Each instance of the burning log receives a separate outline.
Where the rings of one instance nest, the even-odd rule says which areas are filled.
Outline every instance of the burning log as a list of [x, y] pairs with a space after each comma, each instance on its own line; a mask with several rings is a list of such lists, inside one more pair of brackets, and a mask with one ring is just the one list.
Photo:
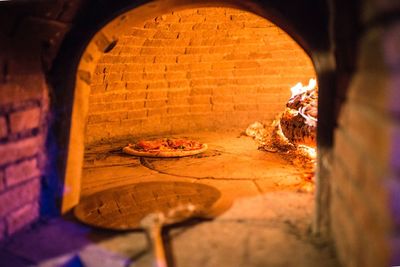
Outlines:
[[287, 138], [290, 143], [297, 145], [305, 145], [315, 147], [316, 139], [317, 113], [317, 106], [318, 92], [317, 92], [315, 80], [310, 80], [310, 84], [304, 87], [300, 84], [299, 84], [292, 88], [292, 96], [288, 102], [285, 110], [280, 119], [280, 127], [284, 136]]
[[311, 79], [308, 86], [304, 86], [300, 83], [291, 88], [292, 95], [286, 105], [285, 111], [272, 123], [273, 130], [269, 134], [261, 122], [256, 122], [250, 125], [245, 131], [246, 135], [253, 137], [259, 145], [259, 149], [261, 149], [269, 152], [280, 153], [284, 159], [304, 170], [303, 182], [299, 186], [299, 190], [309, 192], [314, 191], [314, 174], [316, 159], [316, 139], [317, 111], [318, 93], [315, 80]]
[[315, 151], [316, 143], [317, 111], [318, 91], [316, 87], [316, 80], [310, 79], [309, 83], [306, 87], [299, 83], [291, 88], [292, 95], [286, 105], [285, 111], [281, 114], [279, 118], [273, 122], [272, 127], [274, 128], [271, 133], [267, 132], [262, 123], [256, 122], [250, 125], [246, 130], [246, 135], [253, 137], [259, 145], [260, 148], [270, 152], [287, 152], [292, 151], [296, 154], [302, 155], [312, 160], [317, 156]]

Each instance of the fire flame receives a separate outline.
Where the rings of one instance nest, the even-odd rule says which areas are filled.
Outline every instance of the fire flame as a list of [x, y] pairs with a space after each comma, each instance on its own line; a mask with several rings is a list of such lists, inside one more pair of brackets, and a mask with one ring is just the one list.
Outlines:
[[317, 154], [316, 149], [309, 146], [303, 145], [298, 145], [298, 148], [310, 158], [310, 159], [315, 160], [317, 156]]
[[316, 87], [317, 83], [315, 79], [311, 79], [310, 78], [309, 83], [307, 86], [303, 86], [301, 82], [297, 83], [295, 86], [291, 87], [291, 99], [295, 96], [303, 93], [314, 89]]

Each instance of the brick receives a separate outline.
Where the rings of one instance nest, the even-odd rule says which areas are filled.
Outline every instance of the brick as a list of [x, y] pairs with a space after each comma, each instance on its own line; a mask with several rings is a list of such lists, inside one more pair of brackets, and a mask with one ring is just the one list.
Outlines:
[[192, 63], [196, 63], [201, 61], [201, 56], [199, 55], [190, 54], [188, 55], [179, 55], [177, 58], [177, 63], [179, 64]]
[[211, 87], [192, 87], [190, 91], [190, 95], [211, 95], [213, 90], [212, 89]]
[[188, 97], [169, 97], [167, 102], [169, 106], [170, 105], [187, 105], [188, 103]]
[[212, 103], [226, 103], [233, 104], [233, 96], [231, 95], [213, 95], [211, 99]]
[[[204, 30], [208, 31], [209, 30], [217, 30], [217, 24], [215, 23], [197, 23], [192, 26], [192, 30], [197, 31]], [[206, 18], [206, 21], [210, 21], [209, 18]]]
[[145, 21], [144, 28], [158, 28], [156, 27], [160, 24], [154, 21], [147, 21], [146, 23]]
[[8, 116], [10, 116], [10, 128], [12, 133], [18, 133], [22, 131], [28, 130], [39, 127], [41, 111], [39, 107], [35, 108], [34, 108], [21, 111], [12, 113]]
[[205, 86], [213, 85], [213, 80], [211, 79], [192, 79], [190, 83], [191, 88], [192, 87], [196, 87]]
[[135, 101], [137, 100], [138, 101], [142, 99], [145, 99], [146, 95], [146, 90], [134, 90], [136, 91], [127, 92], [126, 95], [126, 100], [130, 101], [131, 100], [135, 100]]
[[188, 69], [191, 70], [198, 70], [203, 71], [201, 70], [207, 71], [211, 70], [211, 65], [212, 67], [211, 63], [205, 63], [204, 62], [200, 63], [188, 64]]
[[209, 71], [209, 72], [208, 76], [211, 77], [216, 78], [220, 78], [220, 80], [222, 80], [221, 77], [229, 78], [230, 80], [231, 76], [233, 79], [233, 71], [231, 70], [216, 70], [212, 71]]
[[165, 100], [147, 100], [145, 103], [145, 107], [148, 108], [156, 108], [165, 107], [167, 103], [167, 102], [166, 98]]
[[186, 71], [188, 69], [188, 65], [186, 64], [166, 64], [165, 66], [165, 70], [168, 72], [182, 71]]
[[211, 96], [207, 95], [201, 95], [199, 96], [192, 96], [188, 99], [190, 104], [196, 105], [199, 104], [211, 104]]
[[94, 103], [102, 103], [110, 101], [123, 101], [127, 99], [127, 95], [133, 94], [137, 92], [109, 92], [99, 95], [92, 95], [89, 97], [89, 101], [90, 105]]
[[140, 52], [141, 48], [139, 47], [122, 47], [121, 51], [120, 51], [119, 55], [131, 55], [140, 54]]
[[212, 47], [187, 47], [185, 51], [185, 54], [191, 55], [192, 54], [203, 54], [210, 53]]
[[4, 116], [1, 116], [0, 119], [0, 139], [6, 137], [8, 134], [8, 129], [6, 119]]
[[125, 72], [126, 70], [126, 65], [124, 64], [112, 64], [109, 68], [110, 73], [116, 73]]
[[158, 47], [163, 45], [164, 44], [164, 40], [158, 39], [146, 39], [144, 43], [143, 42], [143, 46], [151, 46]]
[[164, 79], [165, 75], [164, 76], [164, 72], [144, 72], [143, 75], [143, 80], [147, 80], [149, 81], [156, 80], [160, 80]]
[[12, 212], [11, 214], [6, 217], [7, 229], [8, 236], [9, 235], [11, 235], [27, 226], [37, 220], [39, 216], [39, 207], [38, 203], [34, 202], [35, 203], [30, 203], [25, 205], [17, 210]]
[[152, 58], [152, 60], [144, 61], [147, 62], [154, 62], [154, 56], [171, 55], [180, 55], [184, 54], [185, 50], [185, 47], [143, 47], [140, 53], [143, 55], [150, 55], [145, 58]]
[[181, 16], [181, 18], [180, 22], [184, 23], [186, 22], [195, 23], [204, 22], [205, 20], [205, 16], [197, 14], [193, 14], [189, 15]]
[[33, 156], [43, 149], [42, 144], [42, 140], [41, 135], [36, 137], [29, 138], [14, 142], [10, 142], [6, 144], [0, 144], [0, 165], [6, 164], [18, 160], [22, 158], [31, 157]]
[[258, 105], [252, 104], [254, 103], [249, 104], [245, 104], [241, 103], [242, 104], [235, 104], [234, 106], [234, 110], [241, 111], [249, 111], [249, 110], [251, 111], [258, 110]]
[[[229, 97], [229, 100], [227, 98], [227, 101], [231, 101], [233, 100], [232, 96], [231, 96], [233, 91], [233, 87], [229, 86], [222, 86], [220, 87], [214, 87], [212, 88], [212, 92], [213, 98], [215, 97]], [[220, 99], [222, 98], [218, 98]]]
[[190, 85], [188, 80], [173, 80], [168, 82], [168, 87], [171, 88], [175, 89], [176, 88], [188, 88]]
[[200, 62], [219, 62], [223, 60], [224, 56], [223, 54], [210, 54], [206, 55], [202, 55], [201, 58]]
[[168, 111], [166, 111], [170, 114], [184, 114], [189, 113], [190, 109], [190, 106], [187, 105], [179, 106], [176, 105], [172, 107], [168, 107]]
[[147, 114], [148, 117], [158, 116], [162, 116], [163, 114], [167, 114], [168, 112], [168, 108], [164, 105], [163, 107], [157, 106], [154, 107], [156, 108], [149, 108]]
[[[236, 104], [247, 103], [245, 104], [253, 105], [255, 110], [256, 108], [257, 110], [257, 103], [258, 97], [255, 95], [243, 94], [239, 94], [236, 90], [238, 89], [234, 88], [233, 89], [234, 94], [233, 98], [233, 102]], [[283, 105], [281, 106], [283, 107]], [[281, 108], [283, 109], [285, 108]], [[276, 103], [276, 100], [275, 101]]]
[[154, 62], [157, 63], [177, 63], [177, 56], [175, 55], [156, 55], [155, 58]]
[[[193, 30], [192, 29], [192, 23], [171, 23], [170, 26], [170, 30], [174, 32], [178, 32], [180, 33]], [[186, 38], [182, 35], [179, 35], [178, 38]]]
[[191, 105], [190, 108], [190, 112], [193, 113], [207, 113], [211, 112], [212, 108], [212, 105], [210, 104], [208, 105]]
[[177, 39], [178, 37], [178, 33], [176, 32], [163, 32], [159, 31], [155, 33], [153, 38], [156, 39]]
[[235, 67], [235, 63], [232, 61], [233, 62], [227, 61], [223, 61], [225, 62], [214, 62], [212, 63], [212, 67], [210, 67], [214, 70], [233, 69]]
[[130, 62], [126, 63], [124, 65], [126, 69], [125, 68], [125, 72], [143, 72], [145, 64], [141, 64]]
[[125, 89], [126, 82], [122, 82], [121, 80], [114, 80], [116, 81], [110, 80], [110, 83], [106, 84], [105, 90], [106, 92], [117, 91], [124, 91]]
[[96, 114], [92, 114], [88, 116], [88, 120], [87, 118], [89, 124], [97, 123], [110, 122], [117, 122], [123, 119], [127, 119], [127, 115], [126, 111], [112, 111], [112, 112]]
[[161, 99], [166, 100], [168, 95], [168, 92], [165, 90], [149, 90], [148, 89], [146, 98], [152, 100], [157, 99], [157, 100]]
[[147, 82], [147, 87], [149, 90], [154, 89], [164, 89], [168, 88], [168, 82], [164, 81], [153, 81], [151, 82]]
[[230, 112], [234, 110], [233, 104], [229, 103], [225, 103], [223, 104], [213, 104], [212, 109], [214, 111], [228, 111]]
[[247, 60], [249, 57], [249, 53], [230, 53], [224, 56], [223, 57], [224, 60]]
[[133, 82], [140, 80], [143, 78], [146, 79], [145, 77], [145, 73], [139, 72], [125, 72], [121, 74], [120, 75], [120, 79], [121, 81], [130, 82], [132, 81]]
[[93, 84], [95, 85], [91, 85], [90, 90], [91, 94], [96, 94], [100, 93], [105, 92], [105, 85], [101, 84]]
[[240, 69], [251, 68], [256, 68], [260, 67], [260, 63], [256, 61], [242, 61], [238, 62], [235, 62], [234, 64], [234, 68]]
[[155, 35], [156, 31], [157, 30], [152, 29], [148, 29], [132, 28], [131, 32], [130, 32], [132, 36], [139, 37], [153, 37]]
[[134, 119], [138, 119], [145, 118], [147, 115], [147, 110], [143, 109], [139, 109], [141, 110], [131, 110], [127, 112], [127, 117], [126, 119], [130, 120]]
[[[146, 72], [162, 72], [166, 70], [167, 68], [167, 66], [163, 64], [159, 64], [161, 63], [157, 64], [145, 64], [143, 65], [144, 67], [143, 71]], [[177, 66], [175, 65], [177, 64], [173, 65], [171, 66]]]
[[41, 173], [38, 167], [38, 163], [35, 157], [34, 159], [26, 160], [19, 163], [8, 166], [5, 170], [6, 182], [7, 186], [9, 187], [27, 180], [40, 176]]
[[148, 83], [142, 82], [127, 82], [125, 86], [127, 90], [141, 90], [146, 89], [148, 85], [146, 84]]
[[167, 80], [172, 82], [172, 81], [176, 80], [185, 79], [187, 76], [187, 72], [183, 71], [179, 71], [175, 72], [167, 72], [165, 73], [165, 77]]
[[38, 199], [40, 191], [40, 179], [34, 179], [23, 184], [8, 190], [0, 194], [0, 203], [3, 203], [0, 206], [0, 217], [4, 217], [8, 213], [15, 210], [19, 207], [23, 205], [34, 201]]
[[194, 79], [208, 78], [208, 71], [198, 70], [192, 70], [187, 72], [187, 77], [190, 82], [193, 78]]
[[180, 98], [184, 97], [186, 98], [189, 94], [189, 90], [181, 89], [171, 89], [169, 90], [168, 91], [168, 98], [171, 99], [176, 98]]
[[174, 13], [168, 13], [170, 14], [165, 14], [161, 16], [163, 21], [166, 22], [179, 22], [180, 18], [179, 16], [178, 16]]
[[89, 108], [90, 115], [103, 113], [107, 112], [111, 110], [114, 111], [122, 111], [132, 109], [144, 108], [144, 100], [133, 101], [117, 102], [111, 102], [113, 100], [111, 99], [110, 98], [110, 102], [102, 103], [94, 104], [90, 105], [90, 110]]
[[[108, 83], [117, 82], [122, 81], [122, 78], [123, 74], [121, 73], [107, 73], [105, 79]], [[106, 89], [107, 91], [107, 88]]]

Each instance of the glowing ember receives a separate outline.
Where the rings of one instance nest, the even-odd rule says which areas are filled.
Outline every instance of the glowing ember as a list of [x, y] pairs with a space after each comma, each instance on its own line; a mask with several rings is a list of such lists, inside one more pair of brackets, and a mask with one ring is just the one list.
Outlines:
[[304, 145], [299, 145], [298, 148], [299, 149], [303, 151], [309, 158], [315, 160], [317, 155], [316, 149], [315, 148]]
[[246, 130], [246, 134], [253, 137], [258, 143], [261, 148], [269, 152], [280, 152], [285, 159], [296, 165], [304, 170], [303, 182], [300, 186], [301, 191], [310, 192], [314, 190], [314, 171], [317, 154], [316, 149], [317, 104], [318, 100], [318, 93], [316, 79], [310, 79], [308, 86], [303, 86], [300, 82], [291, 88], [292, 97], [288, 100], [285, 110], [278, 119], [273, 122], [274, 131], [268, 134], [261, 123], [257, 122], [253, 124]]

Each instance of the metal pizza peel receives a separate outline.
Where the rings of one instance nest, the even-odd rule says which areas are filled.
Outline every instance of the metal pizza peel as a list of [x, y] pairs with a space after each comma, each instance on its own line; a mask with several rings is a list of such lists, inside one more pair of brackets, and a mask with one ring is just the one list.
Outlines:
[[229, 207], [225, 205], [223, 206], [217, 204], [221, 194], [216, 188], [204, 184], [183, 182], [166, 182], [150, 182], [140, 183], [114, 188], [96, 193], [85, 198], [75, 207], [74, 212], [76, 217], [82, 222], [91, 226], [105, 229], [118, 230], [145, 230], [151, 244], [154, 257], [154, 266], [159, 267], [166, 267], [167, 264], [163, 242], [161, 235], [162, 228], [166, 225], [171, 225], [183, 222], [193, 218], [206, 219], [210, 219], [223, 212]]

